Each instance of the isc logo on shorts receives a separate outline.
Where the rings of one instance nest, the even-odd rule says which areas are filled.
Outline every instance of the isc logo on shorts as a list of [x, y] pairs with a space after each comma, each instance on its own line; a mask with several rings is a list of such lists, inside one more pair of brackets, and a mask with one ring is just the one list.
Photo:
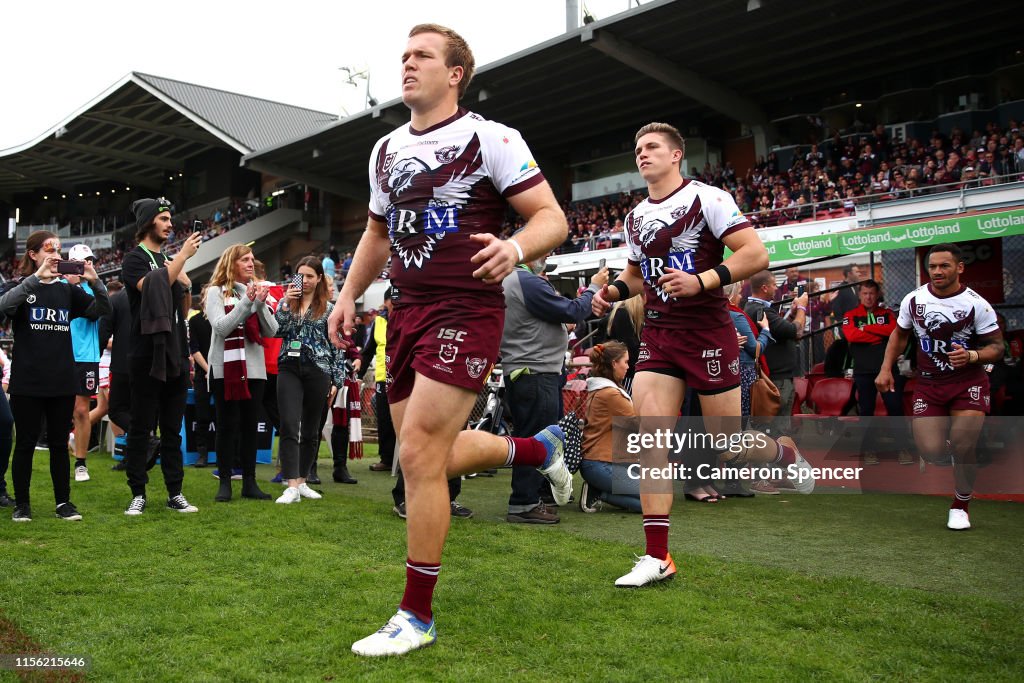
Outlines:
[[458, 341], [460, 342], [465, 341], [466, 332], [462, 330], [458, 330], [447, 328], [440, 328], [437, 337], [438, 339]]
[[928, 408], [928, 404], [921, 398], [918, 398], [914, 400], [912, 411], [915, 415], [921, 414], [925, 412]]

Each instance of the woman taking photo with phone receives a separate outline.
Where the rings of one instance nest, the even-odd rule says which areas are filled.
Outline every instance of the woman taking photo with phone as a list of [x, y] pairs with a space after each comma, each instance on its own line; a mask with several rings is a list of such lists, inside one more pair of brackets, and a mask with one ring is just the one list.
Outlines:
[[49, 231], [36, 231], [28, 236], [21, 264], [22, 281], [0, 297], [0, 311], [10, 319], [14, 338], [12, 375], [9, 388], [16, 435], [12, 467], [12, 474], [16, 503], [12, 519], [19, 522], [32, 521], [29, 495], [34, 451], [45, 416], [50, 447], [50, 470], [58, 518], [73, 521], [81, 520], [81, 515], [70, 501], [70, 464], [66, 447], [66, 440], [74, 409], [77, 380], [70, 325], [72, 319], [83, 317], [95, 320], [111, 311], [107, 292], [91, 263], [73, 262], [91, 286], [94, 297], [58, 278], [61, 245], [59, 238]]
[[216, 410], [216, 452], [220, 485], [215, 500], [223, 503], [232, 499], [231, 469], [238, 463], [243, 473], [242, 497], [267, 500], [272, 497], [258, 488], [255, 477], [258, 421], [266, 383], [266, 369], [262, 339], [277, 334], [278, 324], [267, 302], [269, 287], [254, 280], [254, 255], [250, 247], [240, 244], [230, 247], [221, 255], [206, 292], [205, 312], [213, 331], [207, 359], [210, 383]]
[[279, 450], [283, 476], [289, 485], [275, 502], [285, 504], [299, 502], [301, 498], [318, 499], [323, 497], [307, 485], [306, 478], [317, 455], [320, 441], [319, 432], [324, 405], [344, 383], [344, 356], [329, 342], [327, 323], [333, 307], [329, 300], [331, 295], [321, 262], [313, 257], [307, 257], [298, 262], [295, 278], [277, 307], [278, 336], [283, 339], [278, 366], [278, 399], [281, 427]]

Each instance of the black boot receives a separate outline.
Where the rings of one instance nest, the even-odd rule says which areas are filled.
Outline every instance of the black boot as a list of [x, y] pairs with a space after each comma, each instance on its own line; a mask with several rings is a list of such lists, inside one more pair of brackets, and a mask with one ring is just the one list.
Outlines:
[[315, 459], [306, 478], [306, 483], [312, 485], [319, 485], [322, 483], [318, 475], [317, 461]]
[[356, 484], [357, 480], [350, 475], [347, 466], [347, 458], [343, 457], [335, 457], [334, 460], [333, 479], [335, 483]]
[[270, 500], [272, 496], [264, 492], [258, 487], [254, 473], [253, 475], [244, 475], [241, 493], [242, 498], [247, 498], [261, 500]]
[[215, 501], [220, 502], [229, 502], [232, 498], [231, 468], [230, 469], [222, 470], [219, 476], [219, 490], [215, 497]]
[[333, 470], [333, 479], [335, 483], [356, 484], [357, 480], [350, 476], [347, 466], [347, 459], [348, 441], [349, 433], [347, 429], [335, 425], [332, 429], [330, 443], [334, 467]]
[[208, 466], [208, 449], [204, 446], [200, 446], [202, 447], [197, 447], [198, 456], [196, 461], [193, 466], [196, 468], [204, 468]]

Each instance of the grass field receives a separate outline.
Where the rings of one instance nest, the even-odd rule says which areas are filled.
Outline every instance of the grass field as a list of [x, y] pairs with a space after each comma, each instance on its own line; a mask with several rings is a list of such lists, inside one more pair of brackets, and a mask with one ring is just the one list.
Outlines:
[[[477, 511], [472, 520], [454, 520], [435, 601], [439, 638], [435, 647], [399, 659], [365, 660], [350, 654], [349, 644], [379, 627], [395, 610], [404, 579], [404, 523], [391, 513], [390, 476], [367, 471], [368, 458], [354, 465], [358, 486], [324, 484], [324, 500], [285, 506], [247, 500], [215, 505], [216, 482], [207, 469], [186, 472], [185, 493], [201, 512], [185, 516], [162, 508], [162, 478], [155, 470], [146, 515], [127, 519], [122, 512], [130, 497], [122, 473], [110, 472], [108, 457], [91, 457], [92, 482], [73, 485], [73, 499], [86, 519], [77, 524], [52, 517], [52, 495], [44, 456], [37, 457], [33, 483], [34, 522], [20, 525], [0, 517], [0, 617], [9, 621], [0, 643], [11, 649], [24, 636], [53, 653], [91, 657], [87, 680], [222, 681], [277, 680], [738, 680], [775, 679], [1020, 680], [1024, 675], [1024, 561], [1024, 505], [976, 500], [971, 507], [974, 530], [956, 533], [944, 529], [947, 500], [931, 497], [868, 495], [776, 496], [706, 505], [677, 502], [670, 544], [680, 572], [675, 581], [635, 592], [611, 586], [643, 546], [639, 516], [605, 510], [594, 516], [563, 508], [561, 524], [549, 528], [504, 523], [510, 475], [466, 481], [460, 501]], [[260, 465], [260, 479], [272, 477], [272, 468]]]

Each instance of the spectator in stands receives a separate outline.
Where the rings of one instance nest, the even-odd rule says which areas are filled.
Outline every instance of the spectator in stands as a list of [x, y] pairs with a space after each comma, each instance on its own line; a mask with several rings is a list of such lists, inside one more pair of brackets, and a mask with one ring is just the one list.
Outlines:
[[9, 391], [16, 432], [12, 471], [16, 503], [12, 519], [17, 522], [31, 522], [30, 491], [33, 457], [42, 422], [46, 418], [50, 450], [50, 470], [58, 518], [71, 521], [82, 520], [81, 515], [70, 500], [70, 469], [65, 448], [67, 427], [72, 420], [77, 382], [69, 321], [81, 317], [94, 320], [111, 311], [106, 289], [90, 262], [85, 264], [84, 275], [93, 291], [93, 296], [59, 278], [57, 270], [61, 249], [59, 237], [48, 231], [41, 230], [31, 233], [27, 238], [21, 268], [23, 280], [0, 297], [0, 312], [11, 320], [14, 337], [13, 365]]
[[216, 408], [216, 447], [220, 485], [215, 501], [228, 502], [232, 497], [231, 476], [236, 463], [241, 467], [243, 476], [242, 497], [269, 501], [271, 496], [258, 489], [255, 476], [259, 415], [266, 383], [266, 368], [262, 338], [276, 335], [278, 323], [268, 302], [269, 284], [255, 281], [255, 257], [250, 247], [237, 243], [223, 252], [215, 268], [206, 293], [205, 313], [213, 330], [208, 354], [210, 386]]
[[[506, 398], [513, 427], [513, 437], [528, 437], [559, 421], [562, 416], [561, 387], [568, 337], [565, 324], [580, 323], [588, 316], [593, 296], [608, 280], [608, 268], [601, 268], [592, 278], [588, 290], [572, 301], [562, 297], [542, 275], [546, 272], [546, 256], [516, 267], [502, 282], [506, 306], [504, 330], [501, 342], [502, 367], [506, 382]], [[546, 478], [533, 466], [513, 466], [512, 487], [506, 519], [509, 523], [556, 524], [561, 518], [541, 500]]]
[[324, 276], [328, 278], [332, 283], [336, 278], [336, 262], [329, 254], [325, 254], [322, 259], [321, 263]]
[[290, 280], [293, 274], [293, 269], [290, 260], [286, 259], [280, 269], [280, 282], [285, 283]]
[[[842, 327], [843, 335], [849, 346], [849, 352], [853, 360], [853, 379], [857, 397], [858, 413], [861, 417], [875, 416], [875, 406], [878, 393], [874, 381], [880, 370], [887, 342], [896, 325], [896, 313], [879, 304], [880, 290], [877, 282], [869, 278], [861, 284], [859, 290], [859, 305], [845, 314]], [[879, 438], [883, 430], [876, 421], [870, 421], [864, 427], [861, 451], [865, 465], [879, 465]], [[888, 417], [898, 417], [903, 415], [903, 388], [907, 380], [896, 370], [895, 390], [881, 393]], [[904, 430], [896, 431], [897, 421], [887, 421], [886, 426], [894, 428], [892, 432], [900, 445], [899, 464], [911, 464], [913, 460], [908, 452], [902, 448], [907, 436]]]
[[746, 305], [745, 312], [751, 319], [760, 324], [761, 319], [767, 316], [770, 333], [775, 343], [769, 346], [765, 353], [772, 380], [780, 392], [780, 412], [773, 424], [773, 433], [786, 434], [790, 425], [790, 409], [793, 403], [794, 390], [793, 377], [802, 375], [798, 366], [797, 342], [803, 330], [807, 312], [808, 296], [806, 292], [793, 300], [793, 321], [783, 318], [771, 305], [777, 287], [771, 271], [765, 270], [750, 276], [751, 294]]
[[[210, 371], [208, 359], [213, 334], [211, 325], [205, 311], [210, 284], [203, 286], [198, 304], [188, 319], [189, 347], [194, 369], [192, 381], [196, 422], [194, 441], [197, 459], [193, 467], [204, 468], [208, 465], [209, 442], [212, 413], [209, 380]], [[226, 464], [224, 458], [219, 456], [217, 461], [222, 465]], [[232, 469], [232, 465], [228, 464], [227, 469]]]
[[806, 288], [807, 284], [806, 278], [801, 274], [798, 267], [792, 266], [785, 269], [785, 278], [782, 284], [777, 289], [774, 296], [774, 301], [781, 301], [782, 299], [795, 297], [803, 293]]
[[833, 296], [831, 310], [833, 318], [836, 322], [842, 322], [847, 312], [858, 305], [857, 285], [863, 277], [861, 266], [857, 264], [848, 264], [843, 268], [844, 288], [837, 291]]
[[281, 421], [281, 435], [279, 447], [283, 474], [288, 483], [286, 490], [275, 502], [282, 504], [298, 503], [302, 498], [317, 499], [323, 497], [308, 486], [306, 479], [316, 457], [319, 446], [319, 429], [325, 400], [330, 402], [344, 382], [344, 355], [329, 342], [327, 324], [333, 305], [321, 261], [314, 257], [305, 257], [297, 265], [297, 273], [302, 275], [302, 286], [288, 288], [276, 311], [275, 317], [279, 326], [278, 335], [284, 340], [279, 358], [278, 399]]
[[185, 270], [185, 263], [197, 252], [201, 239], [197, 233], [189, 233], [175, 258], [169, 260], [162, 251], [172, 227], [170, 203], [162, 199], [138, 199], [131, 207], [136, 219], [137, 247], [126, 254], [122, 264], [122, 280], [125, 284], [132, 316], [129, 340], [129, 369], [131, 385], [131, 415], [126, 447], [128, 483], [133, 497], [125, 511], [126, 516], [143, 515], [146, 505], [147, 465], [149, 461], [151, 433], [159, 425], [160, 431], [160, 462], [168, 495], [167, 508], [182, 513], [195, 513], [199, 509], [190, 504], [181, 491], [183, 477], [180, 430], [184, 414], [189, 376], [187, 335], [185, 322], [191, 285]]
[[633, 417], [635, 413], [629, 393], [623, 388], [622, 383], [628, 370], [628, 351], [624, 344], [613, 340], [596, 345], [590, 350], [591, 372], [587, 380], [586, 421], [583, 437], [583, 459], [579, 467], [584, 483], [580, 493], [579, 506], [584, 513], [594, 513], [600, 510], [604, 502], [634, 512], [641, 512], [639, 480], [628, 476], [627, 471], [628, 465], [622, 459], [626, 454], [613, 454], [613, 419], [617, 417]]

